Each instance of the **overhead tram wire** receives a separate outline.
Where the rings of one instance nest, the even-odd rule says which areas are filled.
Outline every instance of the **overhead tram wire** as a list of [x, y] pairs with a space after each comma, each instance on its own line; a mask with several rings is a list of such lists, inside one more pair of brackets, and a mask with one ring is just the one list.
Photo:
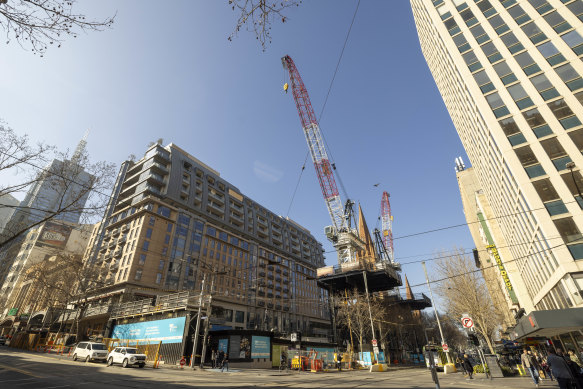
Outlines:
[[[324, 112], [336, 76], [349, 38], [361, 0], [358, 0], [358, 2], [351, 21], [341, 52], [338, 59], [337, 64], [330, 83], [322, 108], [318, 118], [318, 122], [320, 122]], [[323, 133], [320, 128], [321, 133], [327, 149], [329, 151], [330, 157], [334, 171], [335, 171], [345, 198], [349, 198], [341, 178], [337, 171], [330, 149], [327, 143]], [[305, 158], [296, 186], [289, 205], [287, 214], [288, 218], [298, 188], [309, 156], [309, 151], [308, 151]]]
[[[439, 228], [401, 236], [393, 239], [402, 239], [445, 230], [449, 229], [458, 228], [462, 226], [467, 226], [481, 222], [479, 221], [470, 222], [449, 226]], [[538, 210], [546, 210], [545, 206], [524, 211], [514, 212], [514, 213], [483, 219], [486, 221], [500, 219], [527, 213], [531, 213]], [[113, 196], [109, 194], [109, 195], [91, 188], [70, 178], [55, 174], [56, 176], [78, 185], [86, 189], [90, 189], [95, 192], [112, 200]], [[13, 155], [0, 150], [0, 153], [10, 157], [18, 161], [29, 165], [43, 172], [44, 168], [43, 168], [35, 164], [17, 157]], [[129, 201], [125, 200], [120, 204], [127, 205], [132, 205]], [[576, 199], [572, 201], [565, 202], [563, 204], [578, 203]], [[4, 206], [5, 207], [7, 205], [0, 205], [0, 208]], [[548, 239], [556, 239], [554, 238], [545, 238]]]

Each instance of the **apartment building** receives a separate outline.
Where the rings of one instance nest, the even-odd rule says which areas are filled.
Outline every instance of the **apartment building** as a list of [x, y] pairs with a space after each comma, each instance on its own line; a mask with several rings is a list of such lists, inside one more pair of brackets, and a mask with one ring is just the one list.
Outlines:
[[499, 224], [501, 233], [516, 269], [512, 278], [521, 278], [536, 311], [556, 310], [583, 307], [583, 215], [581, 211], [583, 181], [580, 171], [583, 166], [583, 126], [581, 121], [583, 96], [583, 36], [583, 3], [579, 0], [477, 0], [410, 0], [423, 53], [475, 172], [481, 190]]
[[[275, 330], [281, 332], [302, 330], [306, 336], [324, 336], [328, 334], [329, 323], [326, 293], [315, 283], [316, 269], [324, 265], [323, 246], [304, 228], [292, 220], [276, 215], [240, 192], [235, 186], [222, 178], [219, 173], [172, 143], [164, 147], [157, 144], [149, 148], [142, 159], [129, 165], [124, 175], [117, 199], [110, 216], [102, 222], [106, 225], [96, 260], [89, 265], [97, 267], [98, 278], [94, 295], [94, 305], [108, 301], [125, 301], [179, 291], [200, 291], [204, 284], [205, 293], [212, 292], [213, 306], [222, 308], [221, 328]], [[98, 242], [100, 228], [95, 228], [91, 241]], [[86, 261], [90, 260], [93, 247], [86, 252]]]

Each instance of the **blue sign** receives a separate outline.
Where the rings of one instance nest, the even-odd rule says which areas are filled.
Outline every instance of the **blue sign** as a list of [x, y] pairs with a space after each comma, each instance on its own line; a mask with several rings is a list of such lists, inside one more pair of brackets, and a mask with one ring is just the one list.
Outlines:
[[262, 336], [252, 336], [252, 341], [251, 358], [253, 359], [266, 358], [270, 358], [270, 338]]
[[219, 339], [218, 349], [218, 353], [219, 352], [223, 351], [225, 354], [228, 353], [228, 344], [229, 340], [227, 339]]
[[115, 339], [127, 340], [134, 344], [139, 341], [140, 343], [145, 342], [180, 343], [182, 343], [186, 317], [177, 318], [118, 325], [115, 326], [111, 337]]

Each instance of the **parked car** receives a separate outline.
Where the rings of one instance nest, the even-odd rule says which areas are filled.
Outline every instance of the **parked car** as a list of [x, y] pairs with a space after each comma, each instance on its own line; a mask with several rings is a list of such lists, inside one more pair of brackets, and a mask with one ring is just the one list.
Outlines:
[[76, 346], [73, 351], [73, 360], [75, 361], [78, 359], [84, 360], [86, 362], [92, 361], [96, 361], [105, 362], [107, 359], [107, 348], [104, 344], [100, 343], [92, 342], [79, 342]]
[[138, 349], [131, 347], [117, 347], [111, 351], [107, 357], [107, 365], [110, 366], [115, 363], [122, 364], [123, 368], [136, 365], [140, 368], [144, 367], [146, 363], [146, 355], [138, 353]]
[[0, 345], [5, 345], [6, 343], [6, 337], [2, 336], [0, 336]]

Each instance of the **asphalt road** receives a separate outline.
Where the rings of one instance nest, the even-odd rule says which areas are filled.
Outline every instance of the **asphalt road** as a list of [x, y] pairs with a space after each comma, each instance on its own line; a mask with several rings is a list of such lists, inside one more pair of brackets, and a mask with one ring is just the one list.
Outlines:
[[[320, 388], [413, 388], [434, 389], [435, 385], [431, 380], [429, 372], [423, 368], [402, 369], [379, 373], [364, 371], [317, 373], [281, 373], [269, 370], [233, 370], [228, 373], [211, 370], [179, 370], [171, 368], [152, 369], [124, 368], [119, 366], [107, 367], [102, 363], [74, 362], [68, 358], [25, 352], [0, 346], [0, 389], [23, 388], [48, 389], [57, 388], [137, 388], [141, 389], [156, 388], [176, 389], [181, 388], [305, 388], [309, 389]], [[523, 377], [496, 379], [492, 381], [481, 379], [468, 381], [460, 373], [446, 376], [440, 373], [441, 387], [455, 389], [488, 388], [511, 389], [534, 388], [531, 380]], [[541, 388], [557, 388], [549, 381], [542, 383]]]

